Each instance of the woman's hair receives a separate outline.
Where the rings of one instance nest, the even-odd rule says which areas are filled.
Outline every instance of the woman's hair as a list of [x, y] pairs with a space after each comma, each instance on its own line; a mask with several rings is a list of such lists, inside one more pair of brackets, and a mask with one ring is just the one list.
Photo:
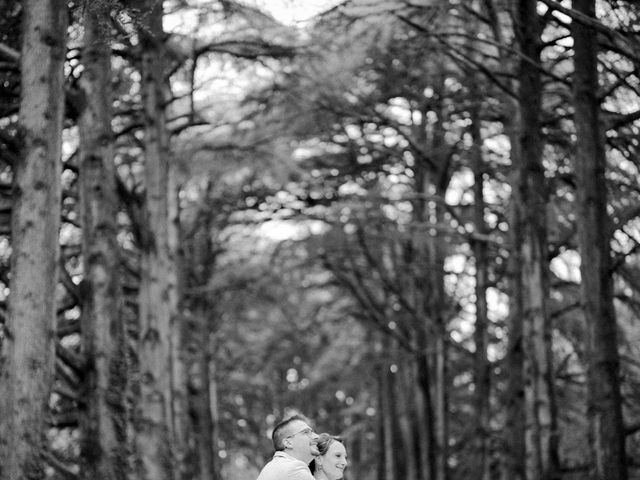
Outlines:
[[[343, 439], [340, 437], [331, 435], [327, 433], [322, 433], [318, 435], [317, 446], [320, 455], [325, 455], [327, 452], [331, 444], [335, 441], [343, 443]], [[316, 470], [316, 463], [314, 458], [309, 465], [312, 475]]]

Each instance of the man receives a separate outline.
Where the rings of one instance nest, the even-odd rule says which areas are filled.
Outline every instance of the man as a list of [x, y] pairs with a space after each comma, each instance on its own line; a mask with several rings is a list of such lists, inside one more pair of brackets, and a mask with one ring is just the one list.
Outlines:
[[272, 436], [273, 444], [276, 451], [272, 459], [264, 467], [256, 480], [315, 480], [308, 466], [315, 456], [319, 455], [317, 444], [318, 435], [313, 430], [302, 416], [296, 415], [283, 420], [275, 427]]

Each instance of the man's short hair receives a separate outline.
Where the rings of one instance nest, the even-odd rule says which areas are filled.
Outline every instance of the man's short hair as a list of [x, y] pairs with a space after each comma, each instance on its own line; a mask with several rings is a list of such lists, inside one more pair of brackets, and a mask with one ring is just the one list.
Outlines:
[[286, 427], [291, 423], [295, 421], [302, 421], [307, 423], [307, 419], [303, 415], [296, 414], [281, 421], [275, 426], [272, 435], [272, 439], [275, 451], [283, 451], [285, 448], [284, 443], [284, 439], [289, 435], [286, 435]]

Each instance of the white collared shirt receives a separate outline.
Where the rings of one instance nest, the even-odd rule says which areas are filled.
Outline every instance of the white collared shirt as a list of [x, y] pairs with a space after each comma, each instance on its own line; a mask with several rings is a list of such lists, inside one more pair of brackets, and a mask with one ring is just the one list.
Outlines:
[[272, 459], [264, 467], [256, 480], [315, 480], [309, 469], [308, 465], [302, 461], [295, 458], [283, 451], [276, 451]]

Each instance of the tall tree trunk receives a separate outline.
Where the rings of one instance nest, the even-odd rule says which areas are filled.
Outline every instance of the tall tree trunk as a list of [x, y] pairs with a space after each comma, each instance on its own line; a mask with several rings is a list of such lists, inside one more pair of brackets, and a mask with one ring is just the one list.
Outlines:
[[[445, 247], [446, 237], [434, 234], [430, 237], [429, 246], [428, 265], [430, 293], [425, 293], [428, 305], [428, 316], [433, 323], [433, 328], [436, 333], [433, 346], [434, 352], [435, 381], [434, 386], [434, 406], [437, 449], [436, 462], [436, 480], [447, 480], [449, 475], [448, 468], [449, 446], [449, 391], [447, 309], [446, 295], [444, 285], [444, 265], [446, 252]], [[435, 130], [433, 147], [436, 151], [443, 152], [437, 162], [439, 170], [432, 175], [431, 185], [436, 194], [436, 200], [430, 213], [430, 223], [436, 227], [445, 223], [444, 215], [445, 211], [444, 206], [446, 190], [449, 182], [448, 162], [444, 137], [444, 130], [439, 123]], [[443, 118], [443, 112], [438, 109], [438, 119]]]
[[[512, 188], [513, 201], [508, 205], [509, 241], [511, 247], [507, 267], [507, 277], [509, 296], [508, 338], [507, 353], [505, 359], [506, 370], [505, 417], [505, 426], [503, 435], [501, 475], [504, 480], [525, 480], [524, 414], [523, 349], [522, 341], [523, 315], [523, 292], [521, 282], [521, 256], [518, 246], [522, 244], [522, 204], [518, 189]], [[519, 137], [521, 116], [518, 102], [516, 98], [505, 96], [504, 101], [509, 122], [505, 123], [505, 133], [509, 139], [511, 150], [510, 154], [512, 165], [509, 182], [512, 187], [518, 187], [518, 173], [515, 168], [521, 164], [521, 148]], [[489, 22], [495, 41], [504, 47], [508, 47], [508, 42], [503, 33], [503, 26], [499, 19], [499, 13], [495, 0], [483, 0], [480, 5]], [[515, 57], [510, 48], [499, 49], [502, 63], [508, 66], [514, 63]], [[517, 91], [517, 84], [515, 80], [509, 83], [513, 90]]]
[[[445, 239], [429, 230], [427, 234], [426, 249], [424, 256], [423, 298], [425, 317], [424, 333], [426, 342], [420, 346], [431, 352], [427, 357], [427, 363], [432, 365], [434, 371], [421, 378], [431, 380], [429, 399], [431, 411], [427, 412], [427, 417], [433, 421], [433, 442], [430, 453], [433, 461], [430, 465], [434, 480], [446, 480], [448, 476], [449, 424], [447, 350], [446, 302], [444, 284]], [[450, 156], [444, 136], [443, 120], [446, 114], [442, 99], [445, 88], [445, 76], [439, 76], [435, 86], [435, 95], [421, 113], [424, 120], [415, 127], [416, 143], [423, 146], [424, 152], [437, 152], [431, 156], [423, 153], [415, 169], [415, 191], [422, 200], [417, 206], [415, 214], [417, 221], [437, 228], [444, 214], [443, 204], [451, 173], [449, 168]], [[427, 121], [429, 111], [436, 112], [436, 120], [434, 124]], [[437, 62], [442, 65], [442, 59]]]
[[432, 430], [428, 427], [432, 423], [427, 416], [428, 406], [430, 410], [430, 401], [425, 396], [423, 388], [420, 385], [420, 372], [427, 364], [420, 364], [417, 359], [412, 366], [411, 373], [414, 382], [412, 390], [413, 391], [416, 405], [416, 423], [415, 427], [418, 444], [418, 470], [421, 475], [421, 480], [430, 480], [434, 478], [432, 454], [433, 437]]
[[213, 480], [218, 478], [216, 456], [217, 451], [215, 434], [216, 428], [213, 415], [215, 384], [212, 380], [213, 374], [212, 367], [216, 364], [212, 363], [210, 351], [210, 337], [208, 323], [210, 312], [206, 307], [206, 303], [201, 300], [195, 302], [193, 310], [193, 329], [195, 353], [195, 358], [191, 366], [190, 381], [190, 399], [193, 422], [194, 436], [196, 443], [196, 451], [198, 467], [198, 477], [202, 480]]
[[194, 453], [198, 467], [198, 475], [201, 480], [215, 480], [220, 478], [217, 457], [217, 437], [218, 425], [217, 402], [217, 390], [214, 360], [211, 353], [215, 351], [214, 337], [214, 323], [212, 319], [216, 317], [215, 307], [207, 294], [202, 292], [210, 281], [216, 258], [211, 234], [215, 227], [211, 199], [213, 184], [209, 182], [202, 190], [202, 202], [198, 209], [191, 235], [180, 242], [184, 247], [184, 260], [190, 272], [189, 277], [185, 279], [187, 290], [195, 293], [185, 295], [185, 302], [189, 311], [191, 312], [187, 340], [193, 353], [189, 368], [189, 403], [192, 417], [195, 446]]
[[0, 398], [3, 403], [0, 418], [0, 480], [32, 480], [44, 478], [44, 455], [46, 451], [45, 418], [54, 373], [56, 308], [55, 295], [58, 278], [60, 209], [61, 197], [61, 143], [64, 111], [63, 66], [66, 50], [67, 3], [59, 0], [26, 0], [22, 3], [23, 27], [21, 62], [21, 95], [19, 113], [22, 141], [22, 155], [14, 170], [14, 202], [12, 216], [12, 243], [10, 292], [0, 367]]
[[416, 438], [414, 434], [414, 428], [415, 420], [413, 416], [415, 409], [413, 399], [409, 394], [414, 383], [415, 379], [412, 374], [410, 362], [399, 352], [399, 369], [396, 375], [398, 388], [395, 389], [398, 403], [398, 425], [402, 441], [404, 456], [405, 473], [403, 477], [406, 480], [421, 480], [418, 470]]
[[[475, 261], [475, 276], [476, 316], [474, 336], [475, 349], [474, 358], [474, 401], [476, 412], [476, 443], [474, 469], [475, 475], [478, 480], [489, 480], [489, 470], [488, 466], [490, 414], [489, 408], [490, 388], [490, 367], [487, 354], [488, 342], [488, 325], [489, 327], [487, 300], [488, 272], [488, 259], [487, 244], [484, 238], [477, 238], [472, 242]], [[485, 166], [482, 156], [482, 140], [480, 128], [480, 115], [478, 101], [472, 111], [472, 119], [471, 132], [473, 140], [472, 158], [474, 175], [474, 222], [476, 233], [483, 236], [488, 232], [485, 220], [484, 181]]]
[[[415, 284], [420, 293], [416, 296], [416, 310], [421, 313], [424, 320], [422, 325], [418, 325], [416, 329], [416, 342], [418, 353], [415, 360], [417, 371], [417, 382], [419, 393], [417, 400], [420, 406], [420, 415], [422, 427], [420, 437], [422, 470], [426, 480], [437, 480], [440, 451], [439, 447], [437, 397], [438, 390], [436, 386], [437, 380], [434, 355], [432, 353], [434, 349], [434, 342], [432, 333], [436, 328], [430, 315], [433, 311], [430, 294], [425, 293], [427, 289], [432, 290], [430, 287], [433, 280], [428, 273], [432, 267], [430, 257], [431, 253], [425, 248], [420, 248], [420, 253], [416, 256], [424, 261], [416, 270]], [[417, 168], [415, 175], [416, 192], [419, 197], [425, 198], [428, 194], [429, 188], [428, 176], [425, 168]], [[428, 209], [428, 202], [422, 200], [415, 203], [415, 217], [418, 222], [425, 223], [429, 220]], [[420, 235], [426, 235], [421, 230]]]
[[[613, 301], [610, 242], [611, 225], [607, 213], [607, 195], [605, 174], [606, 162], [602, 129], [599, 120], [597, 53], [598, 49], [596, 34], [591, 28], [579, 21], [574, 21], [571, 26], [574, 39], [574, 79], [573, 83], [576, 133], [576, 162], [579, 246], [581, 257], [581, 302], [587, 327], [588, 348], [586, 353], [587, 367], [589, 436], [592, 462], [590, 476], [592, 480], [626, 480], [627, 476], [624, 431], [619, 376], [619, 361], [616, 318]], [[595, 19], [595, 0], [574, 0], [572, 7], [587, 17]]]
[[104, 7], [88, 4], [84, 12], [85, 44], [83, 52], [84, 71], [81, 80], [85, 103], [79, 119], [80, 143], [80, 161], [79, 178], [83, 233], [83, 262], [85, 277], [83, 281], [82, 330], [84, 352], [88, 361], [87, 382], [87, 405], [82, 418], [82, 471], [84, 477], [108, 480], [125, 480], [127, 459], [124, 398], [126, 379], [126, 364], [124, 360], [124, 327], [122, 319], [122, 298], [118, 272], [119, 262], [117, 235], [117, 198], [114, 159], [114, 141], [111, 125], [112, 116], [111, 61], [111, 51], [107, 35], [110, 20]]
[[[512, 187], [512, 200], [509, 205], [509, 242], [511, 246], [507, 267], [508, 275], [509, 306], [508, 327], [508, 345], [506, 357], [506, 391], [505, 396], [506, 408], [505, 431], [503, 441], [503, 480], [525, 480], [525, 474], [525, 418], [523, 369], [524, 361], [523, 338], [523, 294], [521, 269], [522, 265], [520, 250], [517, 246], [522, 244], [522, 203], [517, 185], [518, 172], [514, 168], [510, 174], [510, 183]], [[513, 123], [507, 126], [507, 134], [510, 140], [512, 162], [514, 166], [520, 165], [521, 151], [518, 137], [520, 117], [518, 104], [513, 100], [511, 108]]]
[[[221, 478], [220, 467], [220, 463], [218, 460], [218, 449], [220, 426], [219, 390], [217, 378], [217, 364], [214, 358], [210, 360], [209, 367], [209, 397], [210, 401], [209, 406], [212, 430], [211, 431], [211, 444], [213, 448], [211, 452], [214, 476], [211, 477], [211, 480], [217, 480]], [[209, 334], [209, 351], [214, 352], [214, 334]]]
[[188, 383], [188, 362], [186, 344], [186, 331], [185, 318], [183, 314], [184, 302], [184, 257], [180, 245], [180, 219], [179, 196], [180, 192], [175, 165], [169, 165], [168, 192], [168, 227], [167, 231], [169, 256], [173, 267], [169, 273], [168, 284], [174, 286], [173, 297], [168, 300], [172, 307], [171, 326], [171, 354], [172, 418], [174, 435], [172, 441], [176, 457], [176, 478], [180, 480], [190, 480], [193, 476], [191, 472], [193, 465], [187, 460], [192, 454], [188, 445], [193, 443], [190, 438], [193, 431], [189, 416]]
[[[425, 480], [436, 480], [437, 450], [436, 424], [432, 386], [434, 375], [430, 353], [431, 349], [430, 343], [432, 328], [432, 320], [429, 316], [430, 309], [425, 285], [429, 285], [428, 263], [429, 253], [423, 238], [426, 234], [423, 229], [418, 229], [416, 238], [406, 248], [404, 254], [409, 265], [417, 259], [417, 264], [410, 268], [413, 273], [413, 282], [410, 288], [418, 317], [424, 320], [415, 326], [415, 342], [418, 352], [415, 356], [416, 399], [419, 424], [419, 450], [420, 468]], [[413, 205], [413, 220], [418, 224], [426, 224], [429, 220], [428, 198], [430, 185], [428, 181], [428, 159], [420, 159], [415, 168], [414, 188], [416, 195]], [[424, 145], [425, 150], [429, 150], [426, 120], [429, 106], [424, 106], [420, 112], [420, 120], [413, 125], [413, 133], [418, 144]]]
[[551, 350], [551, 328], [547, 302], [549, 292], [548, 269], [547, 226], [546, 212], [548, 197], [542, 161], [542, 141], [540, 129], [540, 120], [542, 89], [541, 73], [538, 67], [541, 52], [540, 21], [536, 10], [537, 2], [533, 0], [519, 0], [517, 5], [516, 28], [522, 57], [519, 72], [520, 133], [521, 163], [517, 169], [519, 173], [519, 198], [524, 215], [522, 242], [519, 247], [522, 261], [521, 279], [523, 290], [524, 321], [523, 326], [524, 367], [526, 472], [527, 478], [543, 480], [555, 478], [559, 475], [557, 452], [557, 434]]
[[397, 468], [396, 461], [394, 429], [394, 420], [395, 420], [392, 390], [392, 375], [389, 368], [390, 364], [387, 359], [389, 338], [383, 337], [380, 343], [382, 356], [379, 369], [379, 397], [381, 421], [381, 443], [380, 447], [383, 453], [381, 457], [383, 468], [382, 480], [396, 480], [396, 474]]
[[172, 319], [176, 314], [175, 296], [174, 267], [169, 244], [169, 227], [168, 194], [169, 168], [168, 135], [165, 118], [164, 43], [162, 24], [162, 1], [149, 0], [142, 3], [138, 33], [142, 49], [141, 70], [141, 90], [145, 129], [144, 133], [146, 198], [146, 223], [141, 242], [141, 277], [139, 299], [140, 336], [139, 359], [141, 377], [136, 439], [139, 458], [139, 475], [142, 480], [172, 480], [176, 471], [175, 464], [172, 383]]
[[448, 454], [449, 450], [448, 439], [449, 435], [448, 420], [448, 370], [447, 361], [448, 351], [446, 337], [446, 330], [443, 322], [439, 322], [438, 333], [435, 343], [435, 365], [436, 377], [434, 397], [435, 397], [436, 440], [437, 444], [436, 467], [436, 480], [446, 480], [448, 477]]

